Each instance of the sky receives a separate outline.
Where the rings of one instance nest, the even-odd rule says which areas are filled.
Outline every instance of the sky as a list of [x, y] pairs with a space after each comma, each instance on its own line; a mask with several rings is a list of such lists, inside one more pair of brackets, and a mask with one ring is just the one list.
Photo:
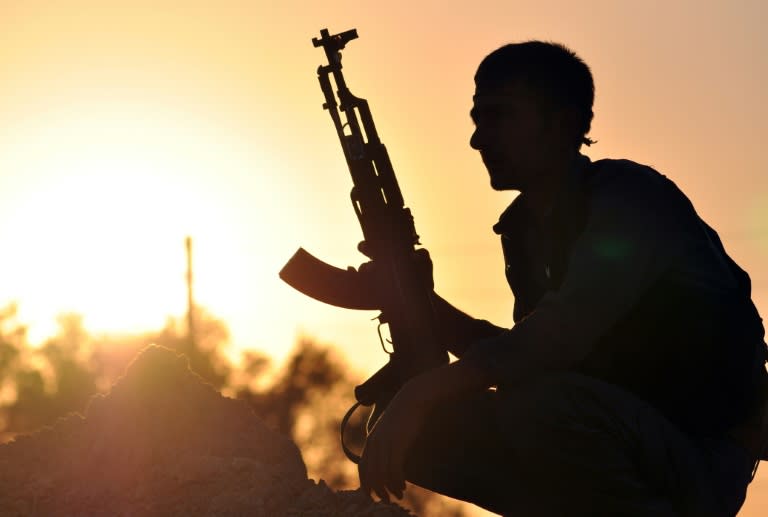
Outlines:
[[[197, 301], [229, 324], [234, 349], [259, 349], [281, 359], [302, 334], [339, 346], [360, 374], [370, 374], [387, 360], [379, 346], [373, 314], [327, 307], [290, 289], [276, 274], [299, 245], [338, 267], [357, 266], [366, 259], [355, 250], [362, 236], [348, 198], [351, 181], [315, 77], [324, 55], [310, 43], [323, 27], [334, 33], [356, 27], [360, 36], [344, 50], [345, 77], [353, 93], [367, 99], [423, 241], [433, 257], [437, 291], [462, 310], [509, 327], [513, 300], [504, 281], [502, 256], [491, 226], [515, 194], [492, 192], [478, 154], [468, 146], [474, 68], [486, 54], [504, 43], [536, 38], [561, 42], [573, 48], [591, 67], [597, 86], [591, 137], [599, 142], [584, 152], [592, 158], [628, 158], [652, 166], [676, 182], [691, 199], [702, 217], [717, 229], [729, 253], [753, 278], [753, 298], [763, 313], [768, 310], [768, 159], [763, 149], [768, 127], [768, 37], [763, 29], [767, 8], [763, 1], [478, 1], [450, 4], [434, 1], [349, 2], [121, 1], [0, 1], [0, 205], [0, 304], [15, 300], [34, 340], [53, 332], [56, 313], [80, 311], [93, 331], [135, 331], [160, 327], [168, 314], [181, 315], [186, 307], [184, 237], [193, 237]], [[740, 515], [756, 515], [768, 509], [768, 476], [752, 485], [763, 492]]]

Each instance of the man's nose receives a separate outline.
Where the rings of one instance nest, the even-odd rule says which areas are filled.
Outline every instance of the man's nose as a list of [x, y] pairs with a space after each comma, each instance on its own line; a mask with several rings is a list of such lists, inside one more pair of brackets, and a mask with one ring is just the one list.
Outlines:
[[480, 150], [481, 149], [481, 145], [480, 134], [479, 128], [476, 127], [473, 132], [470, 138], [469, 142], [471, 147], [476, 150]]

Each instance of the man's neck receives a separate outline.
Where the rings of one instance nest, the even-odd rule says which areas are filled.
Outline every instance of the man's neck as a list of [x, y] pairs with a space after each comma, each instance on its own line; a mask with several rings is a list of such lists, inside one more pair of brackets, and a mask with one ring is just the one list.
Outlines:
[[566, 187], [569, 176], [577, 163], [579, 155], [577, 153], [567, 160], [563, 160], [560, 164], [555, 164], [547, 170], [542, 172], [540, 177], [542, 181], [532, 185], [523, 192], [525, 205], [537, 222], [542, 222], [548, 217], [551, 212], [560, 192]]

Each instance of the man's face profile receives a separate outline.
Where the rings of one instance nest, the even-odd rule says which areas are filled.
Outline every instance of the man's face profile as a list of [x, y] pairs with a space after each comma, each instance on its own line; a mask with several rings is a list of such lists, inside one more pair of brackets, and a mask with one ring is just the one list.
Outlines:
[[473, 107], [470, 114], [475, 126], [470, 142], [471, 147], [479, 151], [490, 178], [492, 188], [496, 190], [525, 190], [544, 178], [539, 177], [548, 167], [552, 154], [558, 147], [559, 132], [555, 131], [556, 125], [553, 110], [544, 106], [544, 102], [536, 97], [528, 86], [514, 82], [494, 88], [478, 87], [473, 98]]

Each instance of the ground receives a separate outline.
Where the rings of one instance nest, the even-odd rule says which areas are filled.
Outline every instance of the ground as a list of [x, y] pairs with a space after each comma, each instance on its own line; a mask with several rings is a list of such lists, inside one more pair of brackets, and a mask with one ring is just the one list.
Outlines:
[[226, 398], [189, 370], [186, 359], [167, 349], [152, 346], [141, 352], [107, 394], [93, 397], [84, 415], [72, 414], [48, 428], [0, 446], [0, 516], [114, 516], [157, 517], [170, 515], [302, 517], [349, 516], [398, 517], [412, 515], [396, 505], [375, 502], [359, 491], [332, 492], [322, 481], [309, 480], [299, 449], [287, 438], [270, 431], [245, 402]]

